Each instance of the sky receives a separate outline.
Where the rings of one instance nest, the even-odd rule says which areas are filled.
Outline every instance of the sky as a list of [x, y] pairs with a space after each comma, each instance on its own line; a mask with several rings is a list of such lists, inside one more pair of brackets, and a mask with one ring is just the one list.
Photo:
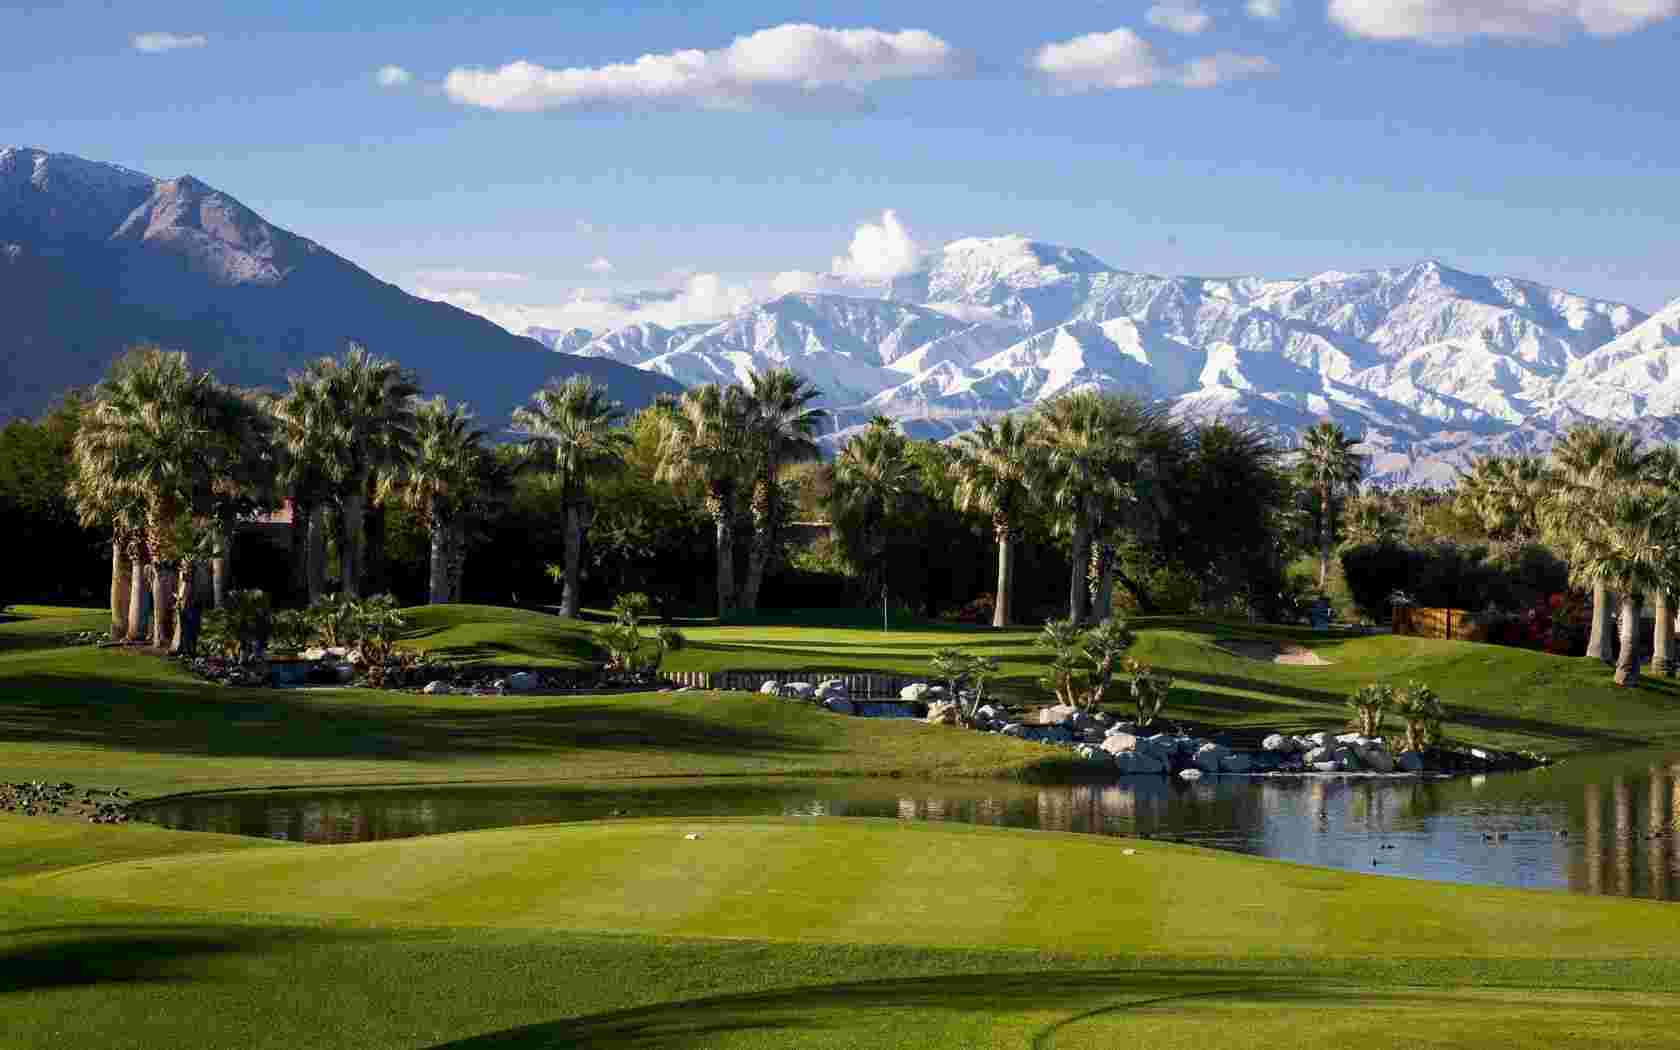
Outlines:
[[[953, 237], [1016, 234], [1085, 249], [1120, 269], [1168, 274], [1298, 276], [1438, 259], [1473, 272], [1518, 276], [1652, 310], [1680, 296], [1680, 89], [1680, 0], [1170, 0], [1160, 2], [676, 3], [435, 5], [427, 0], [6, 3], [0, 18], [0, 144], [46, 147], [167, 177], [190, 173], [393, 283], [474, 309], [510, 327], [707, 319], [778, 290], [819, 286], [826, 271], [889, 277]], [[676, 293], [633, 301], [624, 294], [651, 288]]]

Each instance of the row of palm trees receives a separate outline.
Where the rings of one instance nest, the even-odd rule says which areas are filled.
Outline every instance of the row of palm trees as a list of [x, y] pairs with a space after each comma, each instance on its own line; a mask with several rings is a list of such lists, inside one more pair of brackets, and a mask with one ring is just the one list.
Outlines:
[[[1641, 615], [1648, 600], [1655, 614], [1651, 665], [1658, 673], [1674, 674], [1674, 595], [1680, 591], [1680, 452], [1669, 446], [1643, 448], [1633, 433], [1599, 423], [1574, 427], [1553, 448], [1549, 461], [1532, 456], [1489, 457], [1476, 461], [1459, 486], [1459, 497], [1480, 520], [1490, 536], [1517, 543], [1550, 542], [1565, 554], [1574, 584], [1592, 591], [1592, 615], [1587, 654], [1615, 665], [1618, 684], [1638, 681]], [[1620, 638], [1611, 636], [1612, 607], [1619, 604]]]

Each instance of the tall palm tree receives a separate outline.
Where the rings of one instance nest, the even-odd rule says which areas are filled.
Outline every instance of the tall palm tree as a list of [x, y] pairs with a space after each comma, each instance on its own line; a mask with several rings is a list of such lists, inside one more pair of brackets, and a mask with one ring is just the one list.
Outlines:
[[[184, 355], [146, 346], [125, 355], [98, 389], [77, 433], [76, 459], [114, 499], [132, 500], [143, 505], [145, 543], [152, 566], [153, 611], [151, 643], [161, 649], [176, 638], [175, 609], [180, 564], [187, 554], [182, 539], [192, 518], [209, 513], [216, 481], [233, 473], [248, 435], [256, 428], [254, 406], [238, 394], [217, 384], [208, 372], [193, 372]], [[193, 640], [189, 633], [180, 644], [190, 650]]]
[[268, 403], [275, 425], [276, 481], [279, 492], [291, 507], [291, 578], [293, 592], [311, 602], [321, 597], [325, 587], [326, 553], [325, 508], [341, 479], [337, 474], [347, 458], [337, 450], [334, 412], [325, 385], [302, 373], [295, 373], [288, 377], [288, 390]]
[[686, 390], [680, 397], [659, 402], [663, 429], [656, 479], [679, 484], [697, 482], [704, 491], [704, 504], [716, 527], [718, 614], [723, 617], [734, 610], [736, 597], [734, 581], [734, 530], [740, 486], [750, 473], [752, 455], [749, 440], [750, 413], [745, 391], [737, 385], [721, 388], [715, 384], [706, 384]]
[[1302, 434], [1297, 469], [1300, 479], [1318, 494], [1320, 507], [1319, 535], [1321, 559], [1319, 585], [1321, 592], [1327, 584], [1331, 537], [1334, 521], [1332, 508], [1334, 499], [1339, 493], [1356, 488], [1363, 479], [1365, 468], [1365, 458], [1354, 451], [1355, 442], [1340, 425], [1326, 419]]
[[1550, 472], [1544, 460], [1535, 456], [1522, 455], [1513, 457], [1491, 456], [1479, 457], [1461, 481], [1457, 495], [1490, 538], [1524, 545], [1535, 542], [1542, 531], [1541, 510], [1551, 486]]
[[757, 467], [751, 496], [754, 533], [749, 555], [746, 580], [741, 592], [741, 607], [749, 612], [756, 609], [761, 585], [775, 546], [783, 512], [779, 478], [783, 465], [812, 460], [819, 456], [814, 434], [827, 413], [810, 405], [823, 394], [804, 377], [784, 367], [751, 373], [747, 392], [749, 413], [748, 429]]
[[863, 431], [850, 438], [840, 450], [833, 466], [832, 502], [837, 526], [843, 521], [852, 525], [865, 563], [867, 587], [873, 590], [885, 584], [886, 524], [892, 514], [901, 509], [917, 489], [917, 468], [908, 455], [908, 441], [891, 419], [876, 416]]
[[[1541, 506], [1543, 524], [1563, 547], [1574, 550], [1592, 538], [1589, 534], [1611, 518], [1610, 509], [1617, 498], [1649, 471], [1649, 461], [1630, 432], [1601, 424], [1587, 424], [1572, 428], [1552, 449], [1554, 483]], [[1610, 628], [1611, 617], [1609, 576], [1590, 577], [1593, 608], [1587, 655], [1611, 664], [1615, 660]]]
[[[1654, 618], [1653, 645], [1651, 666], [1653, 673], [1672, 677], [1676, 672], [1674, 587], [1657, 588], [1651, 595]], [[1680, 519], [1680, 450], [1673, 446], [1665, 446], [1656, 450], [1649, 462], [1646, 484], [1657, 494], [1674, 497], [1669, 505], [1676, 518]], [[1671, 522], [1680, 534], [1680, 520]], [[1680, 561], [1680, 547], [1673, 554]]]
[[478, 460], [484, 453], [485, 431], [475, 428], [471, 411], [463, 405], [452, 407], [441, 397], [417, 402], [415, 416], [413, 457], [403, 468], [387, 472], [380, 480], [380, 500], [396, 499], [417, 512], [428, 527], [430, 543], [428, 597], [430, 605], [460, 600], [451, 580], [453, 522], [469, 498], [479, 474]]
[[1676, 496], [1647, 486], [1629, 486], [1598, 507], [1593, 527], [1581, 530], [1572, 551], [1571, 570], [1577, 579], [1594, 584], [1603, 584], [1621, 596], [1620, 652], [1614, 677], [1619, 686], [1636, 684], [1639, 674], [1637, 654], [1642, 596], [1673, 591], [1680, 580], [1680, 560], [1676, 556], [1676, 541], [1680, 534], [1676, 519]]
[[574, 377], [562, 383], [552, 384], [533, 394], [530, 405], [514, 410], [514, 426], [527, 436], [527, 449], [533, 461], [547, 461], [559, 492], [566, 520], [566, 538], [561, 616], [577, 617], [581, 600], [580, 562], [588, 500], [587, 481], [621, 465], [631, 439], [616, 423], [625, 416], [620, 403], [608, 399], [606, 389], [585, 377]]
[[376, 495], [375, 486], [381, 471], [400, 468], [412, 452], [414, 419], [413, 401], [420, 391], [410, 374], [394, 361], [377, 357], [353, 342], [340, 358], [322, 358], [307, 367], [302, 382], [320, 384], [319, 397], [327, 413], [325, 424], [333, 464], [334, 498], [341, 516], [340, 575], [345, 593], [360, 597], [369, 581], [366, 562], [368, 509]]
[[987, 420], [961, 438], [953, 468], [958, 480], [955, 499], [961, 510], [986, 514], [991, 518], [994, 536], [999, 547], [993, 626], [1001, 629], [1009, 624], [1013, 589], [1014, 549], [1021, 521], [1031, 502], [1038, 448], [1035, 444], [1034, 421], [1029, 417], [1021, 419], [1006, 415], [995, 423]]
[[145, 560], [144, 556], [145, 504], [141, 494], [118, 479], [104, 474], [99, 461], [84, 442], [75, 442], [72, 450], [74, 461], [69, 494], [76, 509], [80, 523], [87, 528], [110, 528], [112, 535], [112, 563], [110, 587], [111, 641], [140, 641], [144, 616]]

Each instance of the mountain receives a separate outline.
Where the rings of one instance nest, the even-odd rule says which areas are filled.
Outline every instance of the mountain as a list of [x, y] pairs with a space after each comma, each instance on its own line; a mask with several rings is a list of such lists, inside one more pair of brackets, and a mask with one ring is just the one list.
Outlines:
[[607, 333], [578, 349], [689, 382], [738, 380], [754, 368], [785, 364], [809, 375], [824, 392], [836, 426], [824, 439], [833, 446], [873, 415], [888, 414], [919, 436], [947, 437], [987, 416], [1029, 407], [1064, 391], [1086, 387], [1137, 391], [1190, 418], [1242, 418], [1257, 421], [1291, 444], [1298, 431], [1328, 416], [1363, 437], [1375, 479], [1389, 483], [1444, 483], [1481, 451], [1544, 451], [1560, 431], [1588, 418], [1635, 422], [1652, 439], [1680, 439], [1680, 348], [1680, 301], [1651, 318], [1628, 305], [1584, 297], [1515, 278], [1475, 276], [1435, 261], [1379, 270], [1325, 273], [1303, 279], [1169, 277], [1122, 271], [1083, 251], [1013, 237], [960, 239], [930, 253], [921, 269], [889, 282], [863, 283], [828, 274], [823, 285], [844, 292], [782, 296], [723, 320], [649, 342], [643, 334]]
[[678, 387], [661, 377], [609, 361], [557, 353], [452, 306], [418, 298], [376, 278], [314, 242], [269, 223], [236, 199], [189, 176], [164, 181], [120, 167], [32, 149], [0, 148], [0, 299], [7, 307], [0, 325], [0, 417], [33, 414], [68, 389], [97, 382], [124, 347], [145, 341], [188, 352], [195, 366], [210, 368], [224, 381], [252, 387], [282, 387], [288, 373], [354, 339], [416, 371], [426, 390], [469, 402], [492, 429], [504, 425], [512, 409], [544, 382], [577, 374], [591, 375], [627, 404], [636, 407]]

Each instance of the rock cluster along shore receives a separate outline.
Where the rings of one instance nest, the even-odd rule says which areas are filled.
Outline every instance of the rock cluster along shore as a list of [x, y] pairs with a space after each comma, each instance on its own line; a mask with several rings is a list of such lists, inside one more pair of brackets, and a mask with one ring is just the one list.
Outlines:
[[67, 782], [53, 783], [32, 781], [19, 783], [0, 783], [0, 811], [26, 816], [58, 816], [100, 824], [126, 823], [128, 819], [127, 807], [129, 803], [126, 790], [121, 788], [107, 789], [85, 788], [78, 790], [75, 784]]
[[965, 718], [962, 703], [947, 698], [945, 688], [917, 682], [902, 689], [899, 704], [859, 703], [847, 697], [843, 682], [833, 680], [815, 684], [766, 682], [759, 692], [791, 700], [814, 703], [838, 714], [910, 717], [924, 705], [926, 723], [959, 726], [1066, 749], [1095, 769], [1111, 769], [1122, 775], [1175, 775], [1190, 780], [1206, 775], [1414, 775], [1530, 768], [1543, 762], [1535, 757], [1476, 748], [1394, 752], [1386, 739], [1330, 730], [1301, 736], [1273, 732], [1255, 748], [1180, 731], [1167, 732], [1066, 705], [1043, 707], [1031, 712], [1014, 712], [1000, 704], [982, 704], [971, 719]]

